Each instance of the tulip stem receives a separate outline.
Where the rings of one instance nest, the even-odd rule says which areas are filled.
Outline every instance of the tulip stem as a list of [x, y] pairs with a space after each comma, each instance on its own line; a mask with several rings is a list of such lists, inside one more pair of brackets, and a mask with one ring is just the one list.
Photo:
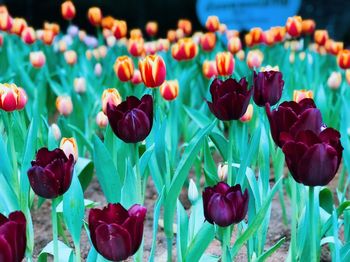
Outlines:
[[233, 179], [232, 174], [232, 160], [233, 142], [234, 138], [233, 136], [234, 130], [233, 126], [233, 121], [230, 121], [229, 124], [229, 131], [228, 129], [229, 135], [229, 141], [227, 157], [228, 167], [227, 179], [227, 183], [231, 186], [232, 186]]
[[229, 249], [230, 248], [230, 244], [231, 230], [230, 226], [226, 227], [223, 227], [222, 230], [222, 244], [221, 242], [222, 252], [221, 261], [224, 262], [230, 262], [229, 256], [228, 258], [227, 255], [227, 249]]
[[138, 143], [135, 143], [135, 170], [136, 174], [137, 188], [138, 200], [141, 205], [143, 202], [142, 184], [141, 176], [140, 171], [139, 151]]
[[52, 226], [53, 238], [54, 256], [54, 261], [57, 262], [59, 261], [58, 252], [58, 230], [57, 217], [56, 208], [58, 203], [58, 199], [56, 198], [52, 200], [51, 212], [52, 218]]
[[315, 187], [311, 186], [309, 188], [309, 204], [310, 212], [309, 216], [310, 222], [310, 235], [311, 239], [310, 244], [311, 245], [310, 250], [310, 261], [312, 262], [316, 262], [317, 260], [317, 256], [316, 251], [317, 253], [316, 242], [316, 234], [315, 227], [317, 224], [315, 225], [315, 217], [314, 192], [314, 188]]
[[80, 247], [80, 243], [76, 243], [75, 246], [76, 261], [77, 262], [81, 262], [81, 254]]

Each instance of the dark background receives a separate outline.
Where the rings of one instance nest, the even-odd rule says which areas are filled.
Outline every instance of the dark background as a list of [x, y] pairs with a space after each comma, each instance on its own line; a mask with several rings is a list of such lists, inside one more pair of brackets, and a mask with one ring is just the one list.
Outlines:
[[[176, 28], [178, 18], [188, 18], [192, 21], [194, 30], [203, 29], [197, 18], [196, 11], [196, 0], [74, 0], [77, 11], [77, 15], [73, 22], [91, 33], [95, 30], [90, 26], [87, 20], [86, 15], [88, 8], [92, 6], [100, 6], [104, 15], [112, 15], [113, 17], [126, 20], [128, 24], [128, 29], [139, 27], [143, 29], [146, 22], [150, 20], [156, 20], [159, 24], [159, 36], [166, 36], [166, 30]], [[340, 0], [303, 0], [300, 8], [299, 13], [303, 18], [313, 18], [316, 22], [318, 28], [326, 28], [330, 33], [331, 37], [336, 39], [345, 41], [348, 46], [350, 42], [350, 0]], [[7, 5], [8, 9], [12, 16], [25, 17], [29, 24], [37, 28], [41, 27], [44, 21], [58, 21], [64, 29], [68, 23], [61, 18], [60, 10], [60, 6], [63, 1], [55, 0], [0, 0], [0, 3]]]

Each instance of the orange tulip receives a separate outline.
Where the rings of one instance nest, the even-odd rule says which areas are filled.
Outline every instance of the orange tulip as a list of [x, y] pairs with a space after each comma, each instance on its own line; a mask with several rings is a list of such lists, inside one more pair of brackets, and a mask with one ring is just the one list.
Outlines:
[[101, 21], [101, 24], [102, 28], [112, 30], [114, 23], [115, 19], [111, 16], [105, 16], [107, 17], [103, 17]]
[[310, 19], [307, 19], [302, 21], [302, 33], [306, 35], [310, 35], [314, 33], [316, 25], [314, 20]]
[[143, 59], [139, 61], [139, 71], [140, 69], [142, 79], [145, 85], [145, 86], [153, 88], [160, 86], [165, 80], [166, 74], [166, 66], [164, 61], [161, 56], [155, 55], [148, 55]]
[[33, 44], [36, 40], [36, 35], [34, 29], [31, 27], [26, 27], [22, 32], [21, 37], [24, 43], [25, 41], [25, 43], [30, 45]]
[[0, 15], [0, 30], [5, 31], [6, 31], [10, 30], [12, 26], [13, 20], [10, 15], [6, 12], [1, 12]]
[[64, 95], [62, 96], [58, 96], [56, 100], [56, 108], [58, 112], [62, 115], [66, 116], [70, 115], [73, 111], [73, 104], [70, 96]]
[[273, 31], [272, 30], [268, 30], [264, 32], [264, 43], [269, 46], [271, 46], [275, 44], [275, 36]]
[[43, 31], [42, 40], [44, 44], [49, 45], [51, 45], [54, 39], [55, 35], [53, 31], [51, 30], [46, 30], [48, 29], [44, 30]]
[[11, 33], [16, 34], [20, 36], [21, 36], [21, 35], [23, 31], [27, 26], [27, 21], [26, 23], [25, 19], [21, 18], [15, 18], [14, 17], [13, 22], [11, 29]]
[[235, 30], [228, 30], [224, 33], [226, 34], [226, 38], [229, 39], [233, 37], [239, 37], [239, 31]]
[[115, 20], [114, 23], [112, 30], [114, 35], [117, 39], [120, 39], [126, 36], [127, 34], [127, 25], [125, 21], [121, 20]]
[[64, 152], [68, 159], [70, 155], [73, 155], [75, 162], [77, 161], [79, 156], [78, 155], [78, 148], [76, 140], [73, 137], [69, 138], [63, 137], [61, 140], [60, 145], [60, 149]]
[[216, 44], [216, 34], [211, 32], [209, 32], [202, 35], [201, 34], [200, 40], [200, 44], [203, 50], [206, 51], [212, 51], [214, 48]]
[[142, 36], [142, 32], [141, 30], [137, 28], [138, 29], [134, 29], [130, 30], [130, 38], [135, 40], [136, 39], [142, 39], [143, 35]]
[[258, 44], [263, 43], [264, 39], [264, 33], [262, 29], [258, 27], [257, 27], [250, 29], [250, 32], [252, 39], [253, 44]]
[[216, 64], [217, 70], [219, 75], [224, 76], [228, 76], [232, 74], [234, 69], [235, 63], [234, 59], [231, 53], [229, 52], [221, 52], [216, 54]]
[[168, 30], [167, 35], [167, 39], [168, 39], [170, 43], [172, 43], [176, 41], [176, 31], [174, 30]]
[[337, 60], [339, 67], [341, 67], [343, 69], [349, 69], [350, 67], [350, 50], [345, 49], [343, 50], [342, 50], [338, 53]]
[[148, 35], [152, 37], [156, 35], [158, 31], [158, 23], [154, 21], [151, 21], [146, 24], [146, 28], [145, 29]]
[[297, 104], [298, 103], [302, 100], [306, 98], [311, 98], [312, 100], [313, 96], [313, 91], [309, 90], [294, 90], [293, 95], [293, 102], [294, 100]]
[[273, 27], [269, 30], [273, 33], [274, 39], [274, 41], [275, 43], [284, 41], [285, 36], [286, 32], [286, 28], [284, 27], [278, 26], [280, 27]]
[[321, 46], [325, 45], [325, 44], [329, 37], [328, 35], [328, 31], [326, 30], [316, 30], [314, 34], [314, 40], [317, 44]]
[[206, 21], [206, 24], [205, 25], [208, 31], [213, 32], [218, 31], [220, 26], [219, 18], [216, 16], [209, 16]]
[[67, 64], [72, 65], [74, 65], [76, 63], [77, 59], [77, 53], [73, 50], [69, 50], [64, 52], [64, 57], [67, 63]]
[[60, 30], [60, 26], [56, 23], [51, 23], [45, 22], [44, 25], [44, 30], [49, 30], [54, 31], [52, 32], [56, 35], [59, 34]]
[[326, 51], [331, 54], [336, 55], [342, 50], [343, 50], [343, 42], [337, 42], [331, 39], [328, 39], [325, 44]]
[[30, 55], [30, 61], [33, 67], [36, 68], [40, 68], [45, 64], [46, 60], [45, 54], [41, 51], [37, 51], [35, 52], [31, 52]]
[[242, 49], [242, 45], [241, 41], [239, 37], [231, 37], [228, 41], [228, 50], [233, 54], [235, 54]]
[[168, 101], [174, 100], [178, 95], [179, 89], [179, 85], [178, 80], [167, 80], [161, 85], [159, 90], [163, 98]]
[[209, 79], [218, 75], [217, 69], [216, 66], [216, 61], [212, 61], [206, 60], [203, 62], [202, 71], [204, 76]]
[[173, 58], [176, 60], [180, 61], [185, 60], [190, 60], [194, 58], [197, 55], [198, 51], [198, 47], [196, 43], [194, 42], [192, 38], [185, 38], [181, 39], [176, 43], [172, 46], [172, 50], [171, 50]]
[[247, 64], [250, 69], [256, 68], [260, 67], [263, 60], [263, 53], [259, 50], [252, 50], [248, 52], [246, 60], [247, 60]]
[[61, 11], [62, 17], [66, 20], [71, 20], [75, 17], [76, 13], [76, 10], [74, 5], [72, 1], [66, 1], [62, 3], [61, 7]]
[[127, 56], [121, 56], [117, 58], [114, 65], [114, 69], [115, 73], [119, 79], [120, 81], [125, 82], [130, 81], [134, 73], [134, 66], [133, 62], [131, 58]]
[[128, 51], [132, 56], [137, 57], [141, 56], [144, 52], [145, 51], [144, 46], [144, 42], [142, 38], [138, 39], [130, 39], [128, 43]]
[[102, 13], [100, 8], [96, 7], [92, 7], [88, 9], [88, 13], [87, 15], [90, 23], [94, 26], [99, 26], [102, 20]]
[[121, 97], [117, 89], [113, 88], [108, 88], [110, 89], [105, 89], [103, 92], [101, 100], [102, 100], [102, 109], [105, 115], [107, 115], [107, 104], [110, 104], [114, 106], [118, 106], [122, 101]]
[[185, 35], [190, 35], [192, 31], [192, 24], [190, 20], [186, 19], [181, 19], [179, 20], [177, 25], [179, 29], [183, 29], [181, 30], [183, 31]]
[[302, 18], [299, 16], [295, 16], [293, 17], [289, 17], [287, 20], [286, 25], [286, 29], [288, 34], [293, 37], [299, 37], [302, 31]]

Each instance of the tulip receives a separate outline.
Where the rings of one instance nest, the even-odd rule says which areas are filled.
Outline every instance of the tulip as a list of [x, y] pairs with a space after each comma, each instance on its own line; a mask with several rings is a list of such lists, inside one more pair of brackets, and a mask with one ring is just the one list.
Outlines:
[[56, 141], [59, 141], [61, 138], [61, 132], [59, 126], [56, 124], [54, 122], [51, 126], [51, 130], [54, 137]]
[[238, 51], [236, 54], [236, 56], [240, 61], [244, 61], [245, 57], [245, 52], [242, 50]]
[[328, 84], [329, 88], [334, 89], [338, 89], [340, 86], [342, 82], [342, 76], [340, 72], [332, 72], [327, 81], [327, 86]]
[[299, 37], [302, 31], [302, 18], [299, 16], [295, 16], [293, 17], [289, 17], [287, 20], [286, 25], [286, 29], [288, 34], [293, 37]]
[[102, 18], [102, 13], [100, 8], [96, 7], [92, 7], [88, 9], [88, 13], [87, 15], [90, 23], [94, 26], [99, 26], [101, 22]]
[[267, 30], [269, 31], [265, 31], [264, 34], [264, 38], [263, 40], [266, 45], [271, 46], [275, 44], [275, 36], [273, 31], [271, 30]]
[[145, 29], [148, 35], [152, 37], [153, 37], [157, 34], [158, 30], [158, 23], [154, 21], [151, 21], [146, 24], [146, 28]]
[[69, 50], [64, 52], [64, 57], [67, 63], [67, 64], [72, 65], [74, 65], [76, 63], [77, 59], [77, 53], [73, 50]]
[[121, 97], [117, 89], [113, 88], [109, 88], [109, 89], [104, 90], [102, 96], [101, 101], [102, 99], [102, 107], [104, 114], [108, 115], [107, 114], [107, 104], [109, 104], [116, 107], [117, 106], [122, 102], [121, 99]]
[[130, 39], [128, 43], [128, 50], [129, 52], [132, 56], [137, 57], [141, 56], [144, 52], [144, 40], [141, 38], [137, 39]]
[[252, 89], [248, 90], [247, 89], [248, 84], [245, 78], [243, 78], [238, 82], [234, 79], [230, 78], [224, 81], [216, 79], [212, 82], [210, 87], [210, 91], [212, 98], [212, 102], [207, 101], [210, 110], [218, 119], [226, 121], [237, 120], [243, 116], [246, 111], [249, 104], [250, 98], [252, 94]]
[[114, 69], [115, 73], [119, 79], [120, 81], [125, 82], [130, 81], [132, 77], [134, 72], [134, 66], [133, 62], [131, 58], [127, 56], [121, 56], [117, 58], [114, 65]]
[[285, 102], [279, 105], [277, 109], [271, 111], [269, 103], [266, 107], [266, 111], [270, 124], [271, 134], [273, 139], [278, 146], [282, 148], [285, 141], [284, 137], [287, 133], [294, 137], [301, 131], [310, 130], [319, 135], [323, 127], [322, 118], [320, 111], [316, 107], [312, 99], [306, 98], [297, 103], [293, 101]]
[[24, 43], [25, 41], [25, 43], [30, 45], [32, 44], [36, 41], [36, 37], [34, 29], [31, 27], [26, 27], [22, 32], [21, 37]]
[[176, 39], [179, 40], [185, 37], [185, 35], [184, 31], [180, 28], [179, 28], [175, 31]]
[[74, 88], [75, 92], [80, 93], [78, 94], [85, 93], [86, 89], [86, 81], [84, 77], [78, 77], [74, 79]]
[[264, 39], [264, 33], [262, 29], [257, 27], [250, 29], [250, 34], [252, 38], [253, 45], [256, 44], [258, 44], [263, 43]]
[[198, 47], [196, 43], [194, 42], [192, 38], [183, 38], [185, 39], [181, 39], [176, 43], [172, 46], [171, 52], [174, 59], [178, 61], [189, 60], [193, 59], [197, 55], [198, 51]]
[[325, 44], [329, 37], [328, 35], [328, 31], [326, 30], [316, 30], [314, 34], [314, 40], [317, 44], [321, 46], [325, 45]]
[[22, 110], [25, 106], [27, 102], [27, 95], [24, 89], [20, 87], [18, 87], [14, 84], [10, 84], [4, 83], [6, 84], [0, 84], [0, 109], [2, 109], [5, 111], [10, 112], [16, 110]]
[[339, 67], [341, 67], [343, 69], [349, 69], [350, 67], [350, 50], [345, 49], [343, 50], [342, 50], [338, 53], [337, 60]]
[[62, 17], [66, 20], [72, 20], [75, 16], [76, 12], [75, 7], [72, 1], [66, 1], [62, 3], [61, 7], [61, 11]]
[[139, 61], [139, 71], [140, 69], [142, 79], [145, 85], [145, 86], [153, 88], [160, 86], [165, 80], [166, 74], [166, 66], [164, 61], [161, 56], [155, 55], [148, 55], [143, 59]]
[[3, 46], [4, 37], [3, 34], [0, 33], [0, 47]]
[[11, 33], [15, 34], [19, 36], [21, 36], [21, 35], [23, 31], [27, 26], [27, 23], [25, 19], [21, 18], [14, 18], [13, 21], [11, 29]]
[[253, 113], [253, 106], [252, 104], [248, 104], [250, 105], [248, 106], [246, 111], [243, 116], [239, 119], [242, 122], [248, 122], [252, 119]]
[[313, 92], [310, 90], [294, 90], [293, 95], [293, 102], [294, 100], [297, 104], [298, 103], [302, 100], [306, 98], [310, 98], [313, 99]]
[[247, 62], [248, 67], [251, 69], [260, 67], [263, 60], [263, 53], [259, 50], [252, 50], [248, 52], [246, 60]]
[[137, 28], [138, 29], [134, 29], [130, 30], [130, 39], [136, 40], [138, 39], [142, 39], [143, 37], [142, 32], [141, 30]]
[[213, 32], [218, 31], [220, 26], [219, 18], [216, 16], [209, 16], [206, 21], [205, 27], [206, 27], [208, 31]]
[[190, 20], [186, 19], [182, 19], [178, 20], [178, 22], [177, 27], [183, 31], [185, 35], [190, 35], [192, 31], [192, 24]]
[[284, 41], [285, 36], [286, 32], [286, 28], [284, 27], [278, 26], [280, 27], [273, 27], [269, 30], [273, 33], [274, 38], [274, 42], [276, 43]]
[[157, 44], [157, 49], [159, 52], [163, 51], [167, 52], [168, 51], [170, 46], [170, 41], [169, 43], [168, 39], [158, 39]]
[[282, 73], [278, 71], [272, 71], [268, 71], [256, 73], [254, 70], [254, 93], [253, 98], [255, 103], [259, 106], [265, 106], [266, 103], [269, 103], [271, 106], [276, 104], [280, 99], [282, 94], [284, 83], [282, 79]]
[[142, 83], [142, 79], [140, 71], [137, 68], [136, 70], [135, 68], [134, 73], [131, 80], [132, 84], [137, 85]]
[[233, 37], [239, 37], [239, 31], [235, 30], [226, 30], [225, 34], [227, 39], [229, 40], [230, 39]]
[[0, 12], [0, 30], [5, 31], [9, 31], [11, 29], [13, 22], [13, 20], [11, 16], [6, 12], [2, 12], [1, 14]]
[[73, 174], [74, 164], [74, 156], [70, 154], [68, 159], [66, 155], [63, 150], [57, 148], [50, 152], [47, 148], [40, 148], [36, 155], [36, 159], [31, 162], [32, 166], [27, 172], [30, 184], [34, 192], [41, 197], [49, 199], [52, 199], [62, 195], [67, 191], [70, 186]]
[[224, 182], [219, 182], [218, 184], [212, 187], [206, 187], [202, 195], [203, 199], [204, 214], [205, 218], [209, 223], [218, 225], [222, 227], [226, 227], [241, 222], [247, 214], [249, 198], [247, 188], [243, 193], [239, 184], [231, 187]]
[[204, 76], [209, 79], [213, 77], [219, 76], [218, 75], [218, 74], [216, 66], [216, 61], [210, 61], [206, 60], [203, 62], [202, 71]]
[[116, 39], [120, 39], [126, 36], [127, 34], [127, 25], [125, 21], [121, 20], [115, 20], [114, 23], [112, 30], [113, 33], [116, 38]]
[[244, 39], [247, 46], [248, 47], [252, 47], [254, 43], [253, 40], [253, 38], [250, 32], [248, 33], [244, 36]]
[[242, 49], [242, 45], [241, 41], [239, 37], [233, 37], [228, 40], [228, 50], [233, 54], [235, 54]]
[[108, 122], [108, 117], [103, 113], [105, 112], [100, 111], [96, 116], [96, 124], [101, 128], [103, 128], [107, 126]]
[[97, 77], [101, 76], [102, 72], [102, 67], [101, 63], [96, 63], [94, 69], [94, 73]]
[[106, 259], [114, 261], [121, 261], [125, 260], [130, 256], [136, 253], [140, 246], [142, 241], [144, 223], [147, 210], [145, 207], [137, 204], [133, 205], [128, 211], [122, 205], [118, 203], [119, 204], [109, 204], [101, 210], [94, 208], [90, 210], [88, 221], [91, 240], [96, 250]]
[[176, 31], [174, 30], [169, 30], [167, 33], [167, 39], [168, 39], [170, 43], [172, 43], [176, 41]]
[[[83, 40], [83, 41], [88, 47], [92, 48], [96, 48], [98, 44], [98, 41], [96, 37], [91, 36], [87, 35]], [[98, 53], [99, 56], [99, 52], [97, 50], [94, 52]]]
[[302, 21], [302, 33], [306, 35], [310, 35], [314, 33], [316, 25], [314, 20], [310, 19], [307, 19]]
[[101, 24], [102, 28], [112, 30], [114, 23], [115, 19], [111, 16], [105, 16], [107, 17], [103, 17], [101, 21]]
[[46, 63], [46, 59], [45, 54], [41, 51], [30, 52], [30, 61], [33, 67], [36, 68], [41, 68]]
[[219, 75], [224, 76], [228, 76], [232, 74], [234, 69], [235, 63], [235, 61], [231, 53], [229, 52], [221, 52], [216, 54], [216, 64], [217, 70]]
[[27, 241], [26, 236], [26, 219], [22, 211], [15, 211], [9, 214], [8, 218], [0, 213], [0, 260], [6, 262], [4, 261], [13, 262], [20, 262], [24, 259]]
[[282, 149], [285, 156], [286, 162], [291, 174], [296, 181], [297, 182], [309, 186], [325, 186], [333, 179], [339, 167], [341, 161], [343, 148], [340, 141], [340, 133], [334, 129], [330, 128], [327, 128], [318, 134], [310, 130], [300, 131], [294, 139], [290, 138], [284, 145]]
[[43, 34], [41, 40], [42, 40], [44, 44], [49, 45], [51, 45], [54, 39], [55, 35], [55, 33], [51, 30], [43, 30]]
[[67, 43], [65, 41], [61, 40], [57, 43], [58, 45], [58, 50], [62, 53], [66, 51], [67, 51]]
[[179, 89], [179, 85], [178, 80], [169, 80], [167, 81], [166, 81], [161, 85], [159, 90], [163, 98], [168, 101], [174, 100], [178, 95]]
[[218, 164], [217, 173], [218, 177], [220, 180], [221, 181], [225, 181], [227, 177], [228, 169], [228, 165], [226, 164], [220, 163]]
[[214, 49], [216, 42], [216, 37], [215, 33], [210, 32], [203, 34], [200, 38], [200, 44], [203, 50], [206, 51], [212, 51]]
[[67, 157], [68, 158], [71, 156], [69, 155], [73, 155], [75, 163], [77, 161], [79, 156], [78, 152], [78, 148], [76, 140], [73, 137], [69, 138], [63, 137], [61, 140], [60, 145], [60, 149], [63, 150], [63, 151]]
[[149, 134], [152, 128], [153, 120], [153, 101], [152, 96], [148, 95], [144, 95], [140, 100], [134, 96], [130, 96], [123, 102], [117, 106], [107, 103], [107, 114], [110, 125], [115, 134], [122, 140], [127, 143], [136, 143], [144, 140]]
[[45, 22], [44, 25], [44, 30], [51, 30], [55, 35], [59, 34], [60, 30], [60, 28], [59, 24], [55, 23], [51, 23]]
[[69, 96], [63, 95], [65, 96], [58, 96], [56, 100], [56, 108], [58, 112], [62, 115], [66, 116], [70, 115], [73, 111], [73, 104], [70, 96]]
[[344, 46], [343, 42], [337, 42], [331, 39], [328, 39], [325, 44], [326, 51], [331, 54], [335, 55], [339, 55], [338, 54], [342, 49], [343, 51], [343, 44]]

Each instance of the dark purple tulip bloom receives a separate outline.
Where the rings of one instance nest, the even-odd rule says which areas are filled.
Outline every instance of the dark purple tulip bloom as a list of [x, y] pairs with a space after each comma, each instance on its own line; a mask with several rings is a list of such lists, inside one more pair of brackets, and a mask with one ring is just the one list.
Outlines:
[[21, 211], [17, 211], [10, 213], [7, 219], [3, 214], [0, 214], [0, 261], [15, 262], [21, 262], [24, 258], [26, 246], [26, 219], [24, 215]]
[[248, 90], [247, 89], [248, 84], [245, 78], [243, 78], [238, 82], [234, 79], [230, 78], [224, 81], [216, 78], [212, 82], [210, 87], [210, 91], [212, 98], [212, 102], [207, 101], [210, 110], [218, 119], [226, 121], [237, 120], [244, 115], [246, 111], [249, 104], [250, 98], [252, 94], [252, 89]]
[[243, 220], [247, 213], [248, 205], [249, 198], [247, 188], [242, 194], [241, 186], [238, 184], [231, 187], [227, 184], [223, 182], [219, 182], [218, 184], [212, 187], [206, 187], [203, 193], [204, 216], [208, 222], [212, 224], [216, 224], [223, 227], [229, 226], [234, 223], [238, 223]]
[[137, 204], [133, 205], [128, 211], [122, 205], [118, 203], [119, 204], [109, 204], [101, 210], [102, 209], [91, 209], [88, 220], [89, 220], [89, 229], [92, 242], [96, 250], [105, 258], [114, 261], [119, 261], [127, 259], [130, 256], [136, 253], [142, 241], [144, 222], [147, 210], [145, 207]]
[[125, 99], [127, 100], [116, 106], [109, 104], [107, 106], [107, 114], [110, 125], [115, 134], [122, 140], [127, 143], [136, 143], [144, 140], [149, 134], [152, 128], [153, 120], [153, 100], [152, 96], [148, 95], [144, 95], [140, 100], [134, 96], [130, 96]]
[[255, 103], [259, 106], [265, 106], [266, 103], [269, 103], [271, 106], [276, 104], [280, 99], [282, 94], [284, 83], [282, 79], [282, 73], [278, 71], [267, 71], [256, 73], [254, 70], [254, 92], [253, 99]]
[[57, 148], [50, 152], [47, 148], [42, 148], [37, 152], [36, 159], [31, 163], [32, 167], [28, 171], [28, 176], [30, 184], [34, 192], [38, 195], [44, 198], [52, 199], [64, 194], [70, 186], [72, 178], [74, 165], [74, 156], [70, 154], [69, 159], [61, 149]]
[[320, 111], [316, 107], [312, 99], [307, 98], [302, 100], [298, 103], [294, 102], [295, 101], [284, 102], [278, 106], [279, 107], [271, 112], [269, 103], [266, 107], [266, 111], [270, 124], [271, 134], [276, 144], [280, 147], [282, 147], [284, 142], [281, 136], [283, 137], [283, 134], [288, 133], [295, 137], [300, 131], [306, 130], [310, 130], [319, 135], [323, 127], [322, 118]]
[[295, 139], [291, 137], [287, 138], [285, 143], [282, 149], [285, 155], [287, 165], [294, 179], [299, 183], [310, 186], [323, 186], [328, 184], [334, 177], [337, 171], [341, 161], [343, 148], [340, 142], [340, 136], [339, 132], [331, 128], [326, 128], [318, 135], [309, 130], [299, 132]]

